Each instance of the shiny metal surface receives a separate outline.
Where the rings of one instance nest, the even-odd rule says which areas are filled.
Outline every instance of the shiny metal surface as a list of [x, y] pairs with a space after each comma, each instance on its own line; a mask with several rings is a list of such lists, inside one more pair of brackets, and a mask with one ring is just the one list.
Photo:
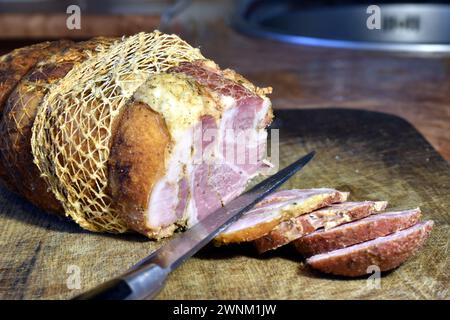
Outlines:
[[242, 4], [233, 20], [234, 26], [240, 31], [249, 35], [268, 38], [297, 44], [308, 45], [359, 49], [440, 52], [450, 51], [450, 4], [441, 3], [411, 4], [380, 4], [381, 29], [368, 29], [367, 24], [367, 18], [371, 15], [367, 13], [368, 4], [347, 4], [340, 2], [334, 5], [316, 5], [302, 6], [300, 1], [267, 1], [246, 1]]
[[233, 200], [225, 206], [217, 210], [185, 232], [181, 233], [135, 265], [127, 272], [119, 277], [106, 282], [95, 288], [76, 297], [77, 300], [112, 299], [118, 299], [122, 300], [152, 298], [161, 290], [169, 273], [197, 252], [221, 232], [269, 194], [273, 192], [309, 162], [314, 156], [315, 152], [313, 151], [258, 184]]
[[183, 233], [179, 234], [173, 239], [149, 256], [137, 264], [133, 269], [149, 263], [154, 263], [162, 267], [173, 270], [214, 238], [221, 232], [269, 194], [273, 192], [299, 170], [305, 166], [313, 157], [315, 153], [311, 152], [270, 177], [264, 180], [248, 191], [239, 196], [223, 207], [211, 214]]

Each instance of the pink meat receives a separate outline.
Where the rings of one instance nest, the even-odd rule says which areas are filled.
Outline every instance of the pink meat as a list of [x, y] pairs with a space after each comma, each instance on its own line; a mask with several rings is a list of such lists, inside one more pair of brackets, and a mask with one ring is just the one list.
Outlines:
[[193, 199], [195, 203], [196, 209], [196, 217], [199, 221], [215, 210], [221, 207], [222, 203], [219, 195], [215, 192], [210, 183], [209, 178], [212, 173], [210, 172], [213, 168], [209, 165], [205, 163], [198, 165], [194, 168], [193, 183]]
[[179, 219], [177, 215], [176, 209], [178, 205], [179, 200], [177, 196], [178, 192], [176, 185], [163, 182], [157, 186], [157, 190], [153, 190], [153, 192], [158, 194], [158, 198], [151, 203], [153, 213], [154, 212], [163, 212], [166, 214], [153, 214], [149, 216], [149, 225], [153, 228], [157, 229], [161, 227], [169, 226]]
[[176, 208], [175, 211], [177, 218], [178, 219], [182, 219], [186, 210], [187, 203], [189, 194], [189, 187], [188, 182], [186, 178], [183, 178], [179, 183], [178, 196], [178, 200], [179, 200]]
[[248, 228], [267, 221], [271, 221], [274, 217], [278, 217], [282, 211], [279, 210], [296, 203], [301, 203], [309, 199], [314, 196], [321, 195], [329, 196], [324, 201], [318, 204], [320, 208], [341, 200], [341, 198], [337, 197], [338, 191], [324, 188], [325, 189], [295, 189], [296, 193], [296, 197], [286, 197], [286, 198], [274, 196], [272, 197], [278, 200], [271, 202], [269, 198], [266, 202], [257, 206], [252, 210], [248, 211], [244, 216], [228, 228], [226, 232], [231, 232], [242, 229]]
[[[216, 137], [213, 133], [217, 130], [217, 126], [216, 121], [213, 116], [203, 116], [201, 120], [201, 135], [200, 139], [201, 143], [201, 148], [199, 154], [204, 159], [210, 156], [213, 152], [213, 148], [216, 142]], [[194, 148], [196, 147], [194, 144]]]
[[393, 269], [397, 267], [417, 252], [427, 239], [433, 227], [433, 221], [430, 220], [422, 223], [418, 223], [407, 229], [396, 232], [390, 235], [381, 237], [365, 242], [341, 249], [313, 256], [307, 260], [307, 264], [313, 268], [323, 272], [338, 275], [355, 277], [364, 275], [371, 272], [370, 266], [376, 267], [381, 271], [385, 271]]
[[[150, 226], [155, 229], [168, 227], [175, 223], [191, 226], [234, 198], [245, 190], [247, 183], [254, 177], [260, 174], [265, 167], [263, 160], [265, 153], [267, 135], [265, 128], [270, 110], [270, 101], [262, 98], [240, 83], [226, 77], [221, 70], [213, 68], [202, 62], [183, 63], [169, 71], [173, 73], [182, 73], [200, 86], [220, 103], [219, 107], [223, 112], [220, 118], [212, 115], [204, 115], [198, 124], [192, 128], [192, 138], [187, 137], [185, 149], [179, 155], [175, 165], [186, 166], [182, 171], [168, 173], [155, 188], [151, 195], [150, 206]], [[245, 134], [248, 140], [243, 141], [241, 134]]]
[[[228, 130], [233, 133], [230, 137], [232, 141], [218, 141], [227, 150], [232, 150], [234, 155], [231, 159], [227, 158], [234, 165], [240, 168], [251, 178], [257, 174], [261, 169], [261, 161], [265, 152], [266, 135], [259, 140], [255, 140], [255, 145], [243, 144], [239, 136], [245, 133], [255, 134], [255, 128], [265, 125], [266, 115], [267, 111], [263, 110], [263, 99], [242, 85], [232, 80], [226, 78], [217, 70], [210, 68], [198, 61], [193, 63], [183, 63], [179, 66], [171, 69], [171, 72], [177, 72], [182, 73], [195, 79], [198, 83], [207, 87], [218, 95], [234, 98], [236, 106], [232, 109], [224, 112], [231, 115], [223, 120], [223, 129]], [[249, 157], [253, 154], [257, 154], [256, 159]], [[226, 131], [224, 135], [223, 140], [226, 137]], [[260, 111], [265, 111], [262, 115]]]
[[283, 190], [275, 192], [268, 196], [256, 205], [255, 208], [266, 206], [271, 206], [277, 203], [288, 202], [289, 202], [300, 197], [304, 197], [311, 192], [311, 189], [289, 189], [287, 190]]
[[196, 62], [190, 63], [187, 62], [183, 63], [178, 66], [171, 69], [172, 72], [185, 74], [193, 78], [201, 84], [206, 86], [215, 92], [219, 93], [220, 95], [233, 97], [237, 102], [237, 106], [243, 106], [246, 108], [253, 108], [260, 109], [262, 106], [262, 99], [258, 96], [240, 84], [224, 77], [222, 73], [215, 69], [209, 67], [200, 61]]
[[243, 192], [244, 189], [247, 182], [245, 174], [237, 168], [224, 163], [225, 164], [220, 164], [213, 167], [214, 173], [209, 176], [209, 184], [219, 197], [223, 203], [227, 203], [238, 195]]

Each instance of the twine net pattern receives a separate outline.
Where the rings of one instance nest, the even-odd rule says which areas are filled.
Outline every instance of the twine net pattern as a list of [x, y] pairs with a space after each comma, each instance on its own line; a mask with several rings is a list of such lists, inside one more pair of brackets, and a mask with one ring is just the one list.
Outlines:
[[[39, 101], [48, 90], [58, 80], [53, 78], [39, 79], [30, 79], [30, 73], [20, 81], [15, 90], [19, 97], [10, 98], [5, 106], [4, 115], [5, 120], [0, 125], [0, 131], [5, 133], [0, 138], [2, 142], [0, 144], [0, 150], [5, 162], [5, 165], [10, 168], [18, 163], [20, 156], [19, 152], [29, 151], [27, 150], [17, 150], [24, 142], [20, 140], [30, 140], [27, 126], [34, 121], [36, 112], [35, 105], [38, 106]], [[64, 48], [59, 52], [53, 55], [49, 58], [38, 63], [32, 73], [45, 73], [44, 68], [49, 65], [62, 64], [69, 62], [74, 64], [81, 61], [92, 58], [95, 54], [105, 50], [113, 44], [115, 40], [113, 39], [99, 37]], [[34, 179], [34, 176], [27, 176], [28, 180]], [[28, 96], [28, 94], [33, 95], [33, 97]], [[23, 96], [24, 91], [27, 95]], [[29, 171], [25, 171], [29, 174]]]
[[150, 75], [163, 72], [183, 62], [190, 62], [204, 58], [199, 51], [174, 35], [167, 35], [156, 31], [152, 33], [142, 33], [123, 39], [107, 50], [98, 54], [73, 68], [66, 76], [49, 90], [40, 107], [34, 124], [31, 142], [34, 161], [52, 191], [63, 206], [66, 214], [82, 227], [91, 231], [124, 232], [128, 229], [107, 191], [108, 181], [107, 163], [109, 158], [114, 121], [135, 91]]

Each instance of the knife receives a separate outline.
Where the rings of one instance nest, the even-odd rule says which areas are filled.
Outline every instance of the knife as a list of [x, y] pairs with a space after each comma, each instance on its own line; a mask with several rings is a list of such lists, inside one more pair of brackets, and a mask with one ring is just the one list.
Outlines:
[[154, 298], [162, 288], [169, 273], [175, 269], [192, 256], [246, 212], [268, 195], [272, 193], [312, 159], [315, 153], [314, 151], [299, 159], [275, 174], [269, 177], [203, 219], [185, 232], [181, 233], [135, 265], [125, 273], [118, 277], [104, 283], [93, 289], [74, 298], [78, 300], [129, 300], [149, 298]]

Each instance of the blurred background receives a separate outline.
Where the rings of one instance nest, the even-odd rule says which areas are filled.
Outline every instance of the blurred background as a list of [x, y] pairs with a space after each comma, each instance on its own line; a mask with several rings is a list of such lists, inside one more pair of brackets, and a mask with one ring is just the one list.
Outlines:
[[446, 159], [450, 161], [450, 1], [343, 1], [233, 0], [121, 0], [0, 0], [0, 54], [5, 53], [17, 47], [49, 39], [71, 38], [79, 40], [101, 35], [108, 36], [119, 36], [157, 29], [178, 34], [193, 45], [200, 47], [204, 55], [214, 60], [221, 66], [235, 69], [259, 86], [272, 86], [274, 91], [271, 97], [275, 108], [318, 108], [339, 107], [365, 109], [391, 113], [402, 117], [414, 124]]

